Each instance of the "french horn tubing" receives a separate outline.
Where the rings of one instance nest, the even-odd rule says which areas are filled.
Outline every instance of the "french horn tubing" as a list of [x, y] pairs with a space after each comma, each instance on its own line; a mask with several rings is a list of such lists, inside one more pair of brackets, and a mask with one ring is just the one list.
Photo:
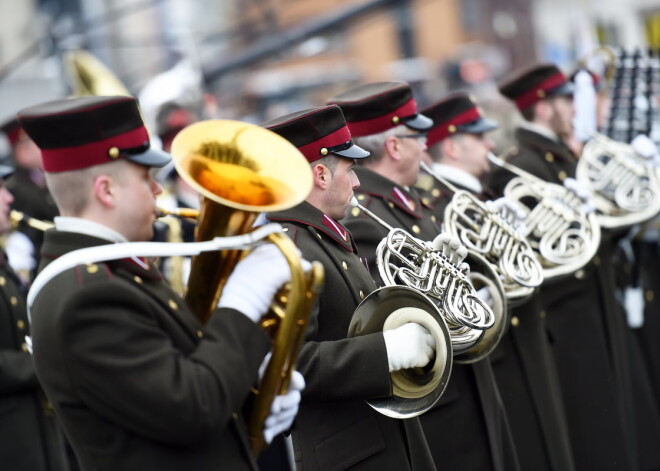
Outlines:
[[524, 234], [537, 255], [543, 269], [544, 280], [554, 279], [569, 275], [586, 265], [594, 257], [600, 242], [600, 226], [593, 212], [587, 213], [583, 207], [583, 201], [575, 194], [561, 185], [547, 182], [507, 162], [491, 153], [487, 156], [491, 162], [517, 175], [508, 182], [504, 190], [504, 195], [518, 203], [527, 211]]
[[542, 268], [527, 238], [504, 217], [491, 209], [469, 192], [459, 189], [436, 172], [428, 164], [421, 162], [421, 168], [453, 192], [452, 197], [444, 212], [444, 229], [460, 240], [463, 245], [481, 255], [493, 265], [501, 280], [509, 305], [519, 304], [532, 295], [543, 280]]
[[382, 281], [388, 286], [404, 285], [411, 288], [431, 298], [437, 305], [449, 329], [454, 359], [458, 363], [471, 363], [484, 359], [497, 345], [507, 327], [504, 289], [498, 275], [490, 263], [474, 252], [467, 251], [470, 263], [479, 264], [482, 276], [478, 278], [478, 286], [488, 286], [495, 300], [495, 311], [477, 295], [469, 264], [452, 259], [450, 255], [435, 247], [431, 242], [418, 239], [402, 229], [392, 227], [353, 198], [352, 205], [377, 222], [389, 231], [387, 236], [377, 246], [376, 261]]
[[586, 142], [578, 161], [576, 175], [577, 179], [587, 183], [592, 191], [592, 196], [596, 209], [598, 223], [604, 228], [612, 228], [627, 227], [647, 221], [660, 213], [660, 181], [654, 165], [644, 157], [637, 154], [631, 145], [616, 141], [602, 134], [596, 134]]

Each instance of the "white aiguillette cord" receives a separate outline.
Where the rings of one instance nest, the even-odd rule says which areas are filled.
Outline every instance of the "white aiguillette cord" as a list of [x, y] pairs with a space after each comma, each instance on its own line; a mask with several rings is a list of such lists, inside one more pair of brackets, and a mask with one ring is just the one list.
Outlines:
[[276, 223], [270, 223], [256, 229], [249, 233], [237, 236], [215, 238], [208, 241], [183, 243], [149, 242], [129, 242], [103, 245], [75, 250], [56, 259], [43, 269], [34, 280], [28, 293], [27, 301], [28, 317], [31, 321], [30, 310], [41, 289], [53, 278], [62, 272], [79, 265], [134, 257], [191, 256], [204, 252], [224, 250], [245, 250], [253, 247], [254, 243], [261, 240], [274, 233], [283, 231], [281, 225]]

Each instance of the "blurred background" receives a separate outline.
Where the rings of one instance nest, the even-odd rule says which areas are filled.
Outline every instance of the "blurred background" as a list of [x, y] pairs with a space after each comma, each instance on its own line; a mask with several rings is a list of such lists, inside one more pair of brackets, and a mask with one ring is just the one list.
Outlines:
[[85, 87], [112, 93], [128, 93], [139, 98], [147, 123], [156, 128], [161, 108], [175, 102], [201, 119], [226, 118], [258, 123], [292, 111], [324, 104], [326, 98], [360, 82], [403, 79], [411, 84], [421, 107], [456, 89], [467, 90], [476, 96], [489, 117], [505, 122], [511, 120], [512, 111], [496, 91], [495, 81], [508, 71], [540, 60], [553, 62], [569, 73], [599, 45], [636, 49], [660, 48], [660, 0], [20, 0], [0, 0], [0, 123], [9, 119], [21, 108], [44, 101], [82, 93]]

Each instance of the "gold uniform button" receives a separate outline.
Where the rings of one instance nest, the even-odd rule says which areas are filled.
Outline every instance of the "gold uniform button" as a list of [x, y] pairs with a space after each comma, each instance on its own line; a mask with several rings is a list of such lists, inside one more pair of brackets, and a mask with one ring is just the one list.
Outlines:
[[437, 220], [436, 216], [435, 215], [431, 215], [431, 219], [433, 223], [434, 221], [434, 224]]
[[585, 271], [582, 269], [580, 269], [576, 271], [575, 276], [576, 279], [580, 279], [581, 280], [585, 278]]
[[519, 325], [519, 321], [520, 322], [518, 317], [515, 316], [511, 318], [511, 324], [513, 327], [517, 327]]
[[558, 178], [562, 181], [566, 179], [567, 177], [567, 176], [566, 172], [562, 170], [558, 174]]
[[170, 299], [169, 301], [168, 299], [168, 304], [171, 309], [176, 310], [178, 309], [178, 305], [174, 300]]
[[236, 420], [236, 418], [237, 420], [239, 416], [238, 415], [238, 414], [235, 412], [232, 413], [232, 418]]
[[599, 256], [597, 255], [596, 254], [593, 258], [593, 261], [594, 265], [600, 265], [601, 261]]
[[26, 325], [24, 321], [22, 320], [18, 320], [17, 322], [17, 326], [19, 330], [24, 330]]
[[27, 353], [29, 352], [28, 347], [26, 343], [22, 343], [21, 346], [21, 348], [22, 352]]
[[136, 275], [136, 276], [133, 277], [133, 279], [136, 283], [140, 284], [144, 283], [143, 282], [142, 278]]
[[645, 298], [647, 302], [652, 302], [654, 298], [654, 291], [652, 290], [647, 290], [645, 293]]
[[94, 264], [88, 264], [87, 267], [87, 272], [90, 274], [94, 274], [98, 272], [98, 265]]
[[364, 293], [361, 289], [359, 292], [360, 299], [364, 299]]
[[0, 277], [0, 286], [5, 286], [6, 282], [6, 281], [5, 277], [1, 276]]
[[419, 234], [421, 231], [420, 227], [416, 225], [413, 225], [412, 228], [412, 230], [415, 234]]
[[358, 200], [362, 201], [366, 199], [366, 195], [362, 194], [360, 194], [357, 196]]
[[395, 205], [393, 204], [395, 203], [389, 202], [389, 206], [390, 208], [394, 208]]
[[198, 338], [203, 338], [204, 336], [203, 331], [201, 330], [197, 330], [197, 334]]
[[352, 216], [356, 217], [360, 215], [361, 211], [359, 208], [356, 207], [351, 210], [351, 212]]
[[343, 269], [347, 271], [348, 270], [348, 266], [346, 262], [344, 261], [342, 261], [342, 265]]
[[539, 314], [540, 316], [540, 318], [545, 319], [547, 315], [546, 311], [545, 310], [541, 310]]
[[425, 205], [429, 205], [430, 203], [430, 199], [425, 197], [423, 199], [422, 197], [422, 201]]
[[16, 306], [18, 303], [18, 298], [15, 296], [11, 296], [10, 298], [10, 302], [12, 306]]
[[552, 153], [548, 152], [545, 155], [545, 160], [548, 162], [554, 162], [554, 157]]
[[435, 188], [431, 191], [432, 196], [437, 197], [439, 197], [441, 195], [441, 191], [439, 189]]
[[321, 234], [316, 233], [318, 234], [317, 235], [320, 241], [321, 239], [322, 241], [322, 237]]
[[283, 233], [284, 232], [288, 232], [288, 228], [287, 227], [283, 227], [285, 228], [282, 228]]

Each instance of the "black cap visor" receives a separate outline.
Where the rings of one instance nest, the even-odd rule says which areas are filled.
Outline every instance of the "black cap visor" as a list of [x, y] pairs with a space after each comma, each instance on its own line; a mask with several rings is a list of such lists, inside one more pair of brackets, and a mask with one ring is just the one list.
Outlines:
[[402, 120], [402, 124], [412, 129], [420, 131], [425, 131], [431, 129], [433, 126], [433, 120], [421, 114], [418, 114]]
[[11, 176], [14, 172], [14, 168], [10, 166], [4, 165], [0, 165], [0, 178], [5, 179]]
[[361, 159], [370, 156], [370, 152], [369, 152], [358, 146], [353, 143], [351, 146], [343, 150], [333, 151], [331, 152], [342, 157], [353, 159]]
[[547, 92], [547, 96], [555, 97], [556, 96], [566, 96], [574, 94], [574, 87], [571, 82], [567, 82], [562, 85], [558, 87]]
[[458, 131], [464, 133], [476, 134], [480, 134], [494, 130], [498, 128], [498, 124], [494, 121], [490, 120], [486, 118], [481, 117], [473, 122], [458, 126]]
[[152, 167], [163, 167], [171, 161], [171, 155], [161, 150], [153, 148], [149, 148], [147, 151], [137, 154], [131, 154], [126, 157], [126, 159], [138, 164], [147, 166]]

